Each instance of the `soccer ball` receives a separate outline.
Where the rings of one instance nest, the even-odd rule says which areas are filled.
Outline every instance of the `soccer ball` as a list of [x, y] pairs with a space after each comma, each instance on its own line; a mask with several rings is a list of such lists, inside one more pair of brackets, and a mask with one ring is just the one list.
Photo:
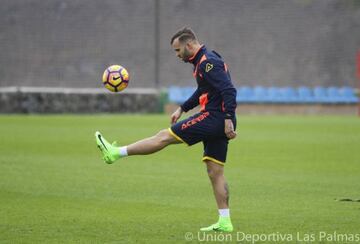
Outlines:
[[102, 81], [105, 87], [109, 90], [113, 92], [119, 92], [123, 90], [128, 86], [129, 78], [129, 74], [127, 70], [123, 67], [119, 65], [111, 65], [105, 70], [103, 74]]

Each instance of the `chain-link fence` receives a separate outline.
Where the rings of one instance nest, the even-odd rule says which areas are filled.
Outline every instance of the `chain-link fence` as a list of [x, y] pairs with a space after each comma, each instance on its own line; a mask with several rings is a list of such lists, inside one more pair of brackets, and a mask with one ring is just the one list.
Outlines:
[[100, 77], [106, 66], [116, 63], [124, 66], [131, 72], [131, 87], [166, 87], [173, 84], [182, 85], [193, 85], [190, 65], [179, 62], [170, 47], [169, 39], [175, 31], [185, 25], [190, 26], [195, 30], [201, 42], [220, 53], [229, 65], [234, 82], [237, 86], [244, 85], [284, 86], [347, 85], [356, 86], [356, 53], [360, 47], [360, 1], [352, 0], [271, 0], [195, 0], [146, 0], [138, 1], [116, 0], [48, 0], [2, 0], [0, 11], [0, 86], [88, 87], [101, 87]]

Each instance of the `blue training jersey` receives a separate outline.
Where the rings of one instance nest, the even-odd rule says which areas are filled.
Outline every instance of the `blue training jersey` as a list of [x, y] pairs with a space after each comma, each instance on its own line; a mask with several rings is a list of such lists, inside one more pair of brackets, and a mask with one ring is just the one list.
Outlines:
[[208, 51], [205, 46], [202, 46], [194, 56], [189, 59], [189, 60], [194, 66], [193, 74], [197, 82], [198, 87], [191, 97], [180, 106], [185, 113], [200, 104], [201, 111], [217, 111], [225, 113], [225, 117], [230, 119], [235, 117], [236, 101], [236, 90], [232, 83], [229, 71], [226, 65], [219, 54], [214, 51]]

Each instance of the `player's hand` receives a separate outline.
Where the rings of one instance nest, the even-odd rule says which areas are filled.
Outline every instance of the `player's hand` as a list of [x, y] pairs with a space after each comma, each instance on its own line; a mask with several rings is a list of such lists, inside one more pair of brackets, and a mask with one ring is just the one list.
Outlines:
[[234, 139], [236, 136], [237, 135], [235, 131], [234, 132], [234, 128], [233, 123], [231, 119], [225, 119], [225, 127], [224, 131], [226, 136], [230, 139]]
[[183, 111], [182, 110], [180, 106], [171, 116], [171, 124], [172, 124], [176, 123], [181, 116]]

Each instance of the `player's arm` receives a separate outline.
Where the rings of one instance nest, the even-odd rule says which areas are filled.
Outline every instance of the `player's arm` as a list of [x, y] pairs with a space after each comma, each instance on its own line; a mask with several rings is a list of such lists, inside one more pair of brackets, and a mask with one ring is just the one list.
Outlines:
[[237, 104], [236, 103], [236, 94], [237, 92], [233, 85], [222, 61], [209, 59], [203, 62], [200, 66], [201, 72], [204, 77], [204, 79], [210, 83], [210, 85], [220, 92], [224, 102], [225, 116], [225, 126], [224, 130], [227, 137], [231, 139], [235, 138], [236, 134], [232, 121], [235, 116], [235, 112]]
[[181, 108], [183, 112], [186, 112], [194, 108], [198, 105], [199, 105], [199, 97], [201, 96], [201, 92], [199, 88], [197, 88], [193, 94], [181, 105]]
[[199, 98], [201, 94], [201, 93], [198, 87], [195, 92], [192, 95], [192, 96], [185, 101], [171, 116], [171, 123], [173, 124], [177, 122], [177, 121], [181, 116], [183, 112], [186, 112], [192, 109], [198, 105], [199, 103]]

